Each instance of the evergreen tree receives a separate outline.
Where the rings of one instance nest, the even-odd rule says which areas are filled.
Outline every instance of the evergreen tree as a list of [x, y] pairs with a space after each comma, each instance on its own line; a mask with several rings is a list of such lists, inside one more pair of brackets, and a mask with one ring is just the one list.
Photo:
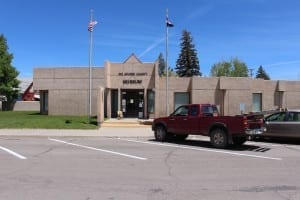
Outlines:
[[199, 61], [197, 56], [197, 52], [193, 43], [193, 40], [189, 31], [183, 30], [182, 35], [181, 42], [180, 47], [181, 45], [181, 51], [177, 60], [175, 70], [179, 77], [201, 76]]
[[12, 108], [11, 106], [13, 102], [18, 96], [19, 79], [17, 81], [17, 77], [19, 73], [11, 64], [13, 58], [13, 54], [10, 54], [8, 51], [7, 42], [5, 37], [1, 33], [0, 38], [0, 95], [5, 95], [7, 99], [7, 102], [3, 102], [2, 104], [3, 110], [7, 110]]
[[165, 64], [166, 66], [165, 61], [163, 57], [163, 55], [164, 54], [160, 53], [158, 59], [159, 64], [158, 68], [159, 68], [158, 70], [159, 76], [164, 76], [166, 75], [165, 68], [166, 70]]
[[214, 64], [211, 69], [211, 76], [215, 76], [220, 77], [220, 76], [233, 77], [248, 77], [248, 68], [246, 64], [237, 58], [235, 58], [228, 61], [224, 61]]
[[[162, 53], [160, 53], [158, 60], [159, 64], [158, 68], [159, 68], [158, 70], [159, 76], [166, 76], [166, 64]], [[173, 69], [169, 67], [168, 70], [168, 76], [176, 76], [176, 74]]]
[[171, 77], [173, 76], [174, 77], [178, 75], [175, 73], [173, 68], [169, 67], [168, 70], [168, 76]]
[[265, 71], [261, 65], [260, 66], [258, 69], [256, 76], [256, 78], [261, 78], [265, 80], [270, 80], [270, 77], [269, 76]]

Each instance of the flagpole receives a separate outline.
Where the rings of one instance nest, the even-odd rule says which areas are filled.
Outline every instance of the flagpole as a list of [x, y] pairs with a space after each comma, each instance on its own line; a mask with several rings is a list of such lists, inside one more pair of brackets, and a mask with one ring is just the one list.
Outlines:
[[[169, 101], [169, 83], [167, 82], [169, 82], [168, 78], [169, 80], [168, 61], [168, 26], [167, 22], [165, 23], [166, 29], [166, 116], [170, 115], [169, 114], [169, 109], [168, 105]], [[168, 9], [166, 9], [166, 19], [168, 19]]]
[[[89, 54], [89, 123], [91, 123], [92, 107], [92, 44], [93, 40], [91, 39], [93, 39], [92, 35], [93, 31], [89, 31], [90, 33], [90, 38], [89, 36], [90, 41]], [[93, 18], [93, 11], [91, 8], [90, 13], [90, 22], [92, 22]]]

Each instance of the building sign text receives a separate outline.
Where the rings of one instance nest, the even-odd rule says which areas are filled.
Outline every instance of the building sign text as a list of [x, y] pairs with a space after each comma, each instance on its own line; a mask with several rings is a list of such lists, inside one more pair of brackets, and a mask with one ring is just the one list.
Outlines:
[[[129, 72], [131, 73], [126, 72], [122, 73], [124, 72], [121, 72], [117, 75], [122, 76], [147, 76], [147, 73], [143, 72], [133, 73], [135, 72]], [[131, 80], [123, 80], [123, 84], [141, 84], [142, 82], [142, 80], [137, 80], [133, 79], [135, 80], [129, 79]]]

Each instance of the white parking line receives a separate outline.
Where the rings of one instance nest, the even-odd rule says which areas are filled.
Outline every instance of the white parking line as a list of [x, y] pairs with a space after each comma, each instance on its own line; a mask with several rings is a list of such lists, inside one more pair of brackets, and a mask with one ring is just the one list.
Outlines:
[[247, 142], [247, 144], [254, 145], [259, 145], [257, 144], [261, 145], [275, 147], [282, 147], [291, 148], [295, 148], [300, 149], [299, 145], [282, 144], [277, 144], [262, 142]]
[[140, 157], [127, 154], [116, 152], [108, 150], [96, 148], [83, 145], [72, 143], [61, 140], [56, 139], [48, 138], [49, 140], [57, 142], [62, 143], [69, 145], [75, 146], [87, 149], [99, 151], [109, 153], [118, 155], [131, 158], [142, 160], [147, 160], [147, 158]]
[[252, 145], [263, 144], [261, 145], [275, 147], [279, 147], [284, 146], [279, 144], [274, 144], [259, 142], [261, 143], [251, 142], [247, 141], [247, 144]]
[[7, 148], [0, 146], [0, 150], [1, 149], [12, 155], [13, 155], [18, 158], [21, 159], [28, 159], [26, 157], [19, 154]]
[[277, 160], [281, 161], [283, 159], [281, 158], [271, 157], [261, 156], [249, 154], [238, 153], [222, 150], [216, 150], [201, 148], [200, 147], [198, 148], [186, 146], [181, 145], [171, 144], [155, 142], [149, 142], [134, 140], [118, 138], [120, 140], [132, 142], [147, 144], [154, 145], [179, 148], [193, 150], [202, 151], [218, 153], [227, 154], [238, 156], [243, 156], [248, 157], [259, 158], [264, 159]]

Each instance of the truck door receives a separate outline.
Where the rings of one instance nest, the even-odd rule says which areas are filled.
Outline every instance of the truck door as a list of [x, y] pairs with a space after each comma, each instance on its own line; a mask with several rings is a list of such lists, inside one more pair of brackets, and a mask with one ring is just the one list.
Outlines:
[[186, 106], [181, 106], [176, 109], [174, 113], [170, 116], [169, 123], [169, 131], [176, 134], [187, 134], [189, 125], [188, 120], [189, 106], [185, 105]]
[[189, 133], [192, 134], [199, 134], [199, 123], [200, 121], [198, 116], [199, 114], [199, 106], [197, 105], [192, 105], [190, 108], [188, 122]]

